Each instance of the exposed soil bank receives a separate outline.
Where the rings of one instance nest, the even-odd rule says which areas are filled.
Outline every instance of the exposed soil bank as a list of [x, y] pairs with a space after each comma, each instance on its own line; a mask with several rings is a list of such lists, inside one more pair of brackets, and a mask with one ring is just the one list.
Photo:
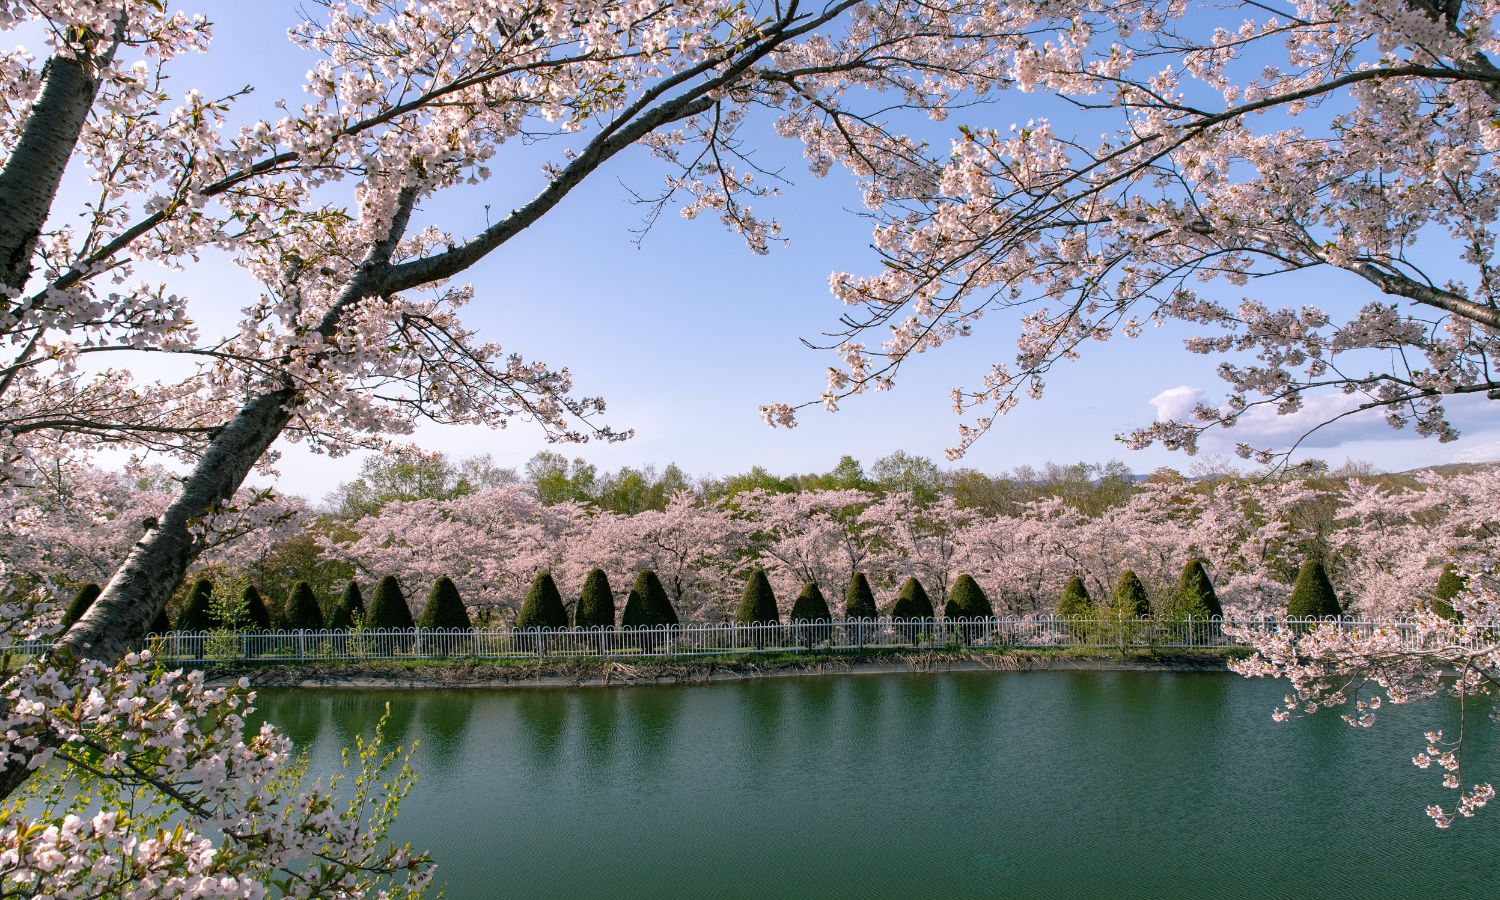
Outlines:
[[564, 688], [667, 684], [691, 684], [759, 678], [978, 671], [1092, 670], [1107, 671], [1227, 671], [1227, 662], [1239, 653], [1220, 651], [1161, 654], [1085, 654], [1037, 651], [1002, 652], [895, 652], [801, 656], [753, 656], [682, 659], [487, 661], [481, 660], [299, 664], [294, 666], [246, 666], [211, 670], [212, 681], [246, 676], [257, 687], [370, 689], [375, 688]]

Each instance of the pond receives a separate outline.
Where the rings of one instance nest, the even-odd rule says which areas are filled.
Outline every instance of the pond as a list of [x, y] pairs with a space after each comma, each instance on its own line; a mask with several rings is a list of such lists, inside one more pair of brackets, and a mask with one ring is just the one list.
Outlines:
[[[265, 691], [258, 705], [312, 753], [314, 771], [326, 770], [355, 731], [369, 728], [389, 700], [395, 737], [422, 742], [414, 762], [422, 778], [403, 806], [397, 836], [434, 851], [448, 897], [1046, 897], [1493, 895], [1500, 889], [1500, 809], [1440, 833], [1422, 813], [1440, 795], [1436, 777], [1409, 764], [1434, 708], [1388, 710], [1373, 730], [1354, 730], [1330, 715], [1275, 725], [1269, 716], [1283, 686], [1219, 673], [1033, 672], [772, 679], [692, 686], [493, 691]], [[1489, 752], [1498, 730], [1487, 721], [1473, 737]], [[1497, 763], [1493, 751], [1470, 762]]]

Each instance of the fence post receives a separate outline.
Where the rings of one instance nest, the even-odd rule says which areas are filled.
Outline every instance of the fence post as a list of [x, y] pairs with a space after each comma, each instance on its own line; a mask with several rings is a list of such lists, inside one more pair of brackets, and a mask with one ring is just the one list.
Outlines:
[[299, 662], [303, 662], [306, 658], [305, 639], [305, 629], [297, 629], [297, 641]]

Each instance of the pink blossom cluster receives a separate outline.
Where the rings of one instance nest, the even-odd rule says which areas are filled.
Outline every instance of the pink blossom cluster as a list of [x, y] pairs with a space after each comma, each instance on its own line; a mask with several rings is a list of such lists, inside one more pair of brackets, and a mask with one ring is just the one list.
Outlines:
[[[164, 470], [151, 468], [118, 473], [87, 465], [58, 463], [34, 473], [26, 487], [0, 495], [0, 546], [10, 574], [24, 586], [107, 581], [133, 544], [138, 541], [171, 501], [172, 476]], [[202, 564], [243, 569], [262, 558], [280, 542], [300, 532], [314, 519], [308, 503], [300, 497], [286, 497], [264, 489], [245, 489], [197, 524], [194, 535]]]
[[1466, 779], [1464, 767], [1465, 719], [1475, 697], [1492, 697], [1500, 683], [1500, 592], [1492, 562], [1489, 569], [1467, 571], [1468, 589], [1453, 602], [1459, 618], [1453, 621], [1423, 609], [1401, 626], [1385, 625], [1365, 631], [1339, 628], [1331, 624], [1306, 629], [1284, 626], [1269, 630], [1229, 624], [1227, 631], [1254, 647], [1254, 656], [1230, 665], [1244, 676], [1285, 679], [1291, 689], [1272, 717], [1279, 722], [1325, 710], [1339, 710], [1344, 720], [1353, 727], [1371, 728], [1384, 704], [1408, 704], [1436, 697], [1457, 697], [1455, 738], [1446, 737], [1444, 728], [1425, 731], [1422, 749], [1411, 758], [1414, 765], [1423, 770], [1435, 768], [1441, 775], [1441, 787], [1452, 792], [1450, 804], [1431, 804], [1426, 812], [1439, 828], [1449, 828], [1458, 818], [1469, 818], [1496, 797], [1492, 783]]
[[[798, 408], [891, 387], [903, 365], [956, 339], [984, 333], [984, 318], [1020, 330], [1013, 351], [951, 394], [956, 412], [965, 417], [949, 457], [957, 458], [1020, 401], [1042, 396], [1052, 370], [1087, 355], [1090, 344], [1173, 326], [1189, 352], [1218, 356], [1225, 398], [1120, 436], [1133, 448], [1156, 443], [1193, 453], [1207, 428], [1231, 428], [1251, 415], [1302, 413], [1315, 398], [1333, 410], [1308, 419], [1307, 430], [1364, 411], [1445, 442], [1459, 434], [1447, 408], [1461, 397], [1494, 399], [1500, 386], [1492, 357], [1500, 336], [1495, 254], [1499, 84], [1494, 61], [1500, 30], [1492, 2], [1432, 4], [1415, 0], [1305, 0], [1282, 4], [1146, 2], [1005, 4], [1030, 26], [997, 48], [998, 79], [1030, 100], [1005, 118], [959, 128], [949, 148], [914, 177], [910, 168], [846, 162], [870, 199], [880, 266], [871, 274], [834, 272], [830, 290], [850, 309], [828, 348], [837, 356], [820, 399], [763, 408], [769, 423], [792, 426]], [[1237, 450], [1266, 462], [1285, 449], [1246, 440]], [[1329, 273], [1323, 282], [1304, 280], [1311, 269]]]
[[[163, 671], [147, 650], [110, 664], [65, 658], [27, 660], [0, 685], [0, 774], [12, 785], [18, 775], [30, 776], [24, 788], [6, 799], [0, 822], [0, 887], [29, 896], [117, 896], [131, 898], [259, 898], [268, 896], [309, 897], [419, 897], [434, 871], [425, 858], [385, 840], [397, 805], [414, 781], [405, 752], [361, 739], [344, 772], [329, 782], [309, 781], [289, 740], [269, 723], [250, 733], [245, 721], [255, 697], [244, 680], [233, 686], [208, 686], [202, 672]], [[53, 619], [35, 594], [0, 608], [0, 638], [6, 645], [39, 634], [36, 622]]]

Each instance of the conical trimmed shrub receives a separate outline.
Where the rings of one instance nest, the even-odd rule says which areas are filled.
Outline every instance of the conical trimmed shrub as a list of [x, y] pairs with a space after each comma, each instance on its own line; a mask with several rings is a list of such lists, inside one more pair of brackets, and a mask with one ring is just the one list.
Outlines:
[[659, 579], [653, 571], [648, 569], [640, 572], [632, 588], [632, 595], [628, 600], [621, 621], [622, 626], [631, 627], [676, 625], [680, 622]]
[[351, 579], [346, 586], [333, 610], [328, 622], [328, 628], [336, 630], [349, 630], [353, 628], [356, 618], [363, 620], [365, 616], [365, 609], [361, 592], [356, 582]]
[[366, 619], [366, 626], [375, 629], [413, 629], [415, 625], [411, 612], [397, 579], [389, 575], [382, 578], [377, 585]]
[[986, 594], [974, 578], [967, 574], [961, 574], [955, 581], [946, 604], [944, 614], [947, 619], [970, 619], [989, 618], [993, 616], [993, 608]]
[[283, 624], [286, 630], [292, 631], [303, 630], [321, 630], [324, 626], [324, 618], [313, 589], [306, 581], [298, 581], [294, 586], [286, 603], [285, 619]]
[[934, 608], [924, 588], [915, 577], [909, 577], [903, 584], [891, 611], [892, 619], [930, 619], [934, 617]]
[[1196, 558], [1189, 561], [1184, 567], [1174, 593], [1174, 604], [1176, 613], [1181, 617], [1204, 618], [1223, 616], [1223, 611], [1202, 559]]
[[800, 640], [810, 651], [817, 644], [828, 640], [832, 637], [831, 612], [825, 599], [815, 582], [807, 581], [794, 602], [790, 614], [791, 624], [803, 626], [800, 630]]
[[193, 585], [175, 623], [176, 631], [197, 632], [212, 630], [221, 626], [212, 609], [213, 582], [205, 578], [199, 578]]
[[790, 618], [793, 623], [801, 622], [816, 623], [831, 621], [831, 613], [825, 599], [816, 583], [809, 581], [802, 588], [791, 609]]
[[875, 619], [878, 615], [878, 611], [872, 590], [864, 573], [860, 572], [853, 574], [846, 596], [845, 618], [850, 620], [863, 619]]
[[65, 632], [85, 614], [102, 592], [100, 586], [91, 582], [81, 587], [65, 611], [61, 621], [61, 632]]
[[584, 628], [612, 628], [615, 623], [615, 610], [614, 597], [605, 572], [601, 569], [593, 568], [586, 577], [575, 613], [575, 625]]
[[1465, 581], [1458, 573], [1456, 566], [1451, 563], [1445, 565], [1438, 579], [1431, 604], [1431, 609], [1438, 615], [1450, 621], [1457, 621], [1462, 618], [1451, 602], [1466, 589]]
[[644, 608], [644, 601], [637, 589], [633, 586], [628, 593], [627, 600], [622, 611], [620, 623], [622, 627], [640, 627], [646, 616]]
[[779, 624], [779, 613], [775, 596], [765, 571], [758, 568], [751, 573], [733, 620], [739, 624]]
[[1288, 616], [1294, 618], [1314, 618], [1335, 617], [1341, 615], [1341, 609], [1336, 593], [1320, 559], [1308, 559], [1301, 567], [1288, 603]]
[[1150, 615], [1150, 604], [1145, 588], [1133, 570], [1126, 570], [1118, 581], [1113, 595], [1111, 609], [1116, 616], [1128, 618], [1142, 618]]
[[456, 586], [446, 575], [436, 578], [418, 620], [419, 627], [427, 629], [468, 630], [472, 628], [472, 622]]
[[242, 592], [243, 604], [243, 622], [237, 624], [242, 626], [248, 630], [268, 631], [272, 629], [272, 621], [270, 613], [259, 590], [252, 585], [247, 585]]
[[1057, 611], [1059, 617], [1071, 619], [1081, 619], [1092, 618], [1095, 614], [1095, 609], [1082, 578], [1075, 576], [1069, 580], [1065, 586], [1060, 598]]
[[515, 622], [515, 628], [565, 628], [568, 624], [567, 613], [558, 590], [550, 572], [545, 572], [537, 576], [524, 600]]

